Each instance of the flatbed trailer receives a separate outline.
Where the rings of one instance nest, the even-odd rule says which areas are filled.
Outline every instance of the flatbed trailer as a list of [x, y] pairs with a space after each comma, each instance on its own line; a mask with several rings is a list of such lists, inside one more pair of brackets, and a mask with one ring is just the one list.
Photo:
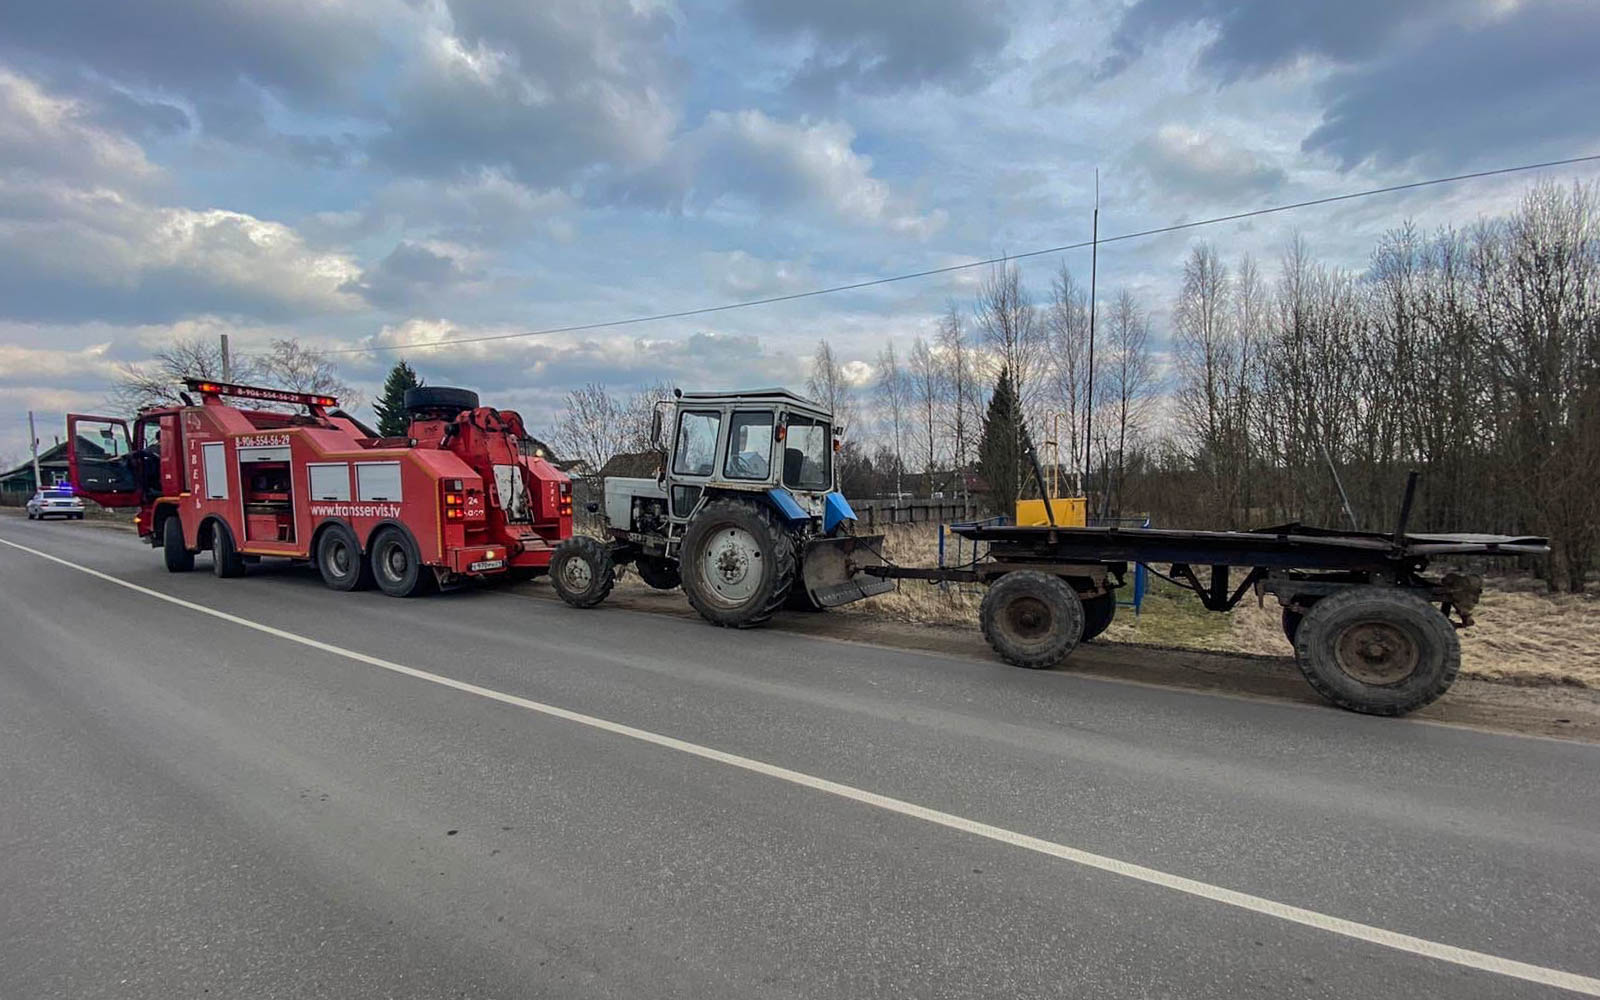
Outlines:
[[1541, 555], [1549, 551], [1546, 538], [1477, 534], [1410, 534], [1405, 531], [1416, 481], [1411, 479], [1394, 533], [1344, 531], [1293, 524], [1243, 531], [970, 524], [951, 526], [956, 535], [988, 545], [988, 556], [960, 567], [917, 568], [859, 562], [856, 569], [865, 576], [988, 584], [979, 617], [986, 640], [1006, 662], [1033, 669], [1057, 666], [1079, 643], [1097, 637], [1113, 620], [1116, 592], [1132, 564], [1141, 564], [1194, 594], [1210, 611], [1229, 611], [1250, 593], [1275, 596], [1282, 607], [1283, 628], [1305, 678], [1320, 695], [1338, 707], [1369, 714], [1400, 715], [1426, 705], [1449, 689], [1460, 667], [1458, 629], [1473, 625], [1472, 612], [1482, 592], [1482, 577], [1461, 572], [1426, 575], [1435, 560]]

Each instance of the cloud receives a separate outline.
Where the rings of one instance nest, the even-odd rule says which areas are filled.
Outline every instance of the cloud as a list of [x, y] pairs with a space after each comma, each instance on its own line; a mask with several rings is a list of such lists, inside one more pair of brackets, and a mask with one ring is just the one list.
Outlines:
[[711, 112], [702, 125], [678, 139], [662, 160], [624, 182], [618, 190], [622, 199], [677, 210], [706, 210], [719, 205], [750, 206], [769, 212], [797, 205], [823, 207], [839, 219], [923, 239], [944, 225], [942, 212], [920, 213], [871, 172], [872, 160], [852, 149], [856, 133], [846, 123], [835, 121], [782, 122], [752, 108], [740, 112]]
[[748, 22], [764, 34], [801, 44], [807, 52], [790, 80], [794, 89], [810, 94], [830, 94], [846, 90], [861, 93], [887, 93], [929, 85], [965, 89], [983, 82], [1010, 38], [1013, 15], [1005, 4], [989, 0], [813, 0], [801, 4], [790, 0], [742, 0], [740, 7]]
[[1600, 4], [1575, 2], [1534, 2], [1514, 7], [1502, 17], [1447, 27], [1428, 38], [1426, 44], [1389, 52], [1371, 64], [1337, 72], [1320, 89], [1327, 105], [1321, 122], [1304, 140], [1305, 151], [1331, 153], [1346, 169], [1369, 158], [1396, 164], [1418, 156], [1434, 163], [1451, 164], [1481, 159], [1484, 153], [1533, 159], [1528, 150], [1536, 145], [1557, 152], [1593, 152], [1593, 137], [1581, 147], [1572, 146], [1575, 122], [1591, 121], [1600, 105], [1600, 59], [1596, 58], [1595, 41], [1600, 38]]
[[1113, 52], [1104, 69], [1111, 74], [1125, 68], [1152, 41], [1174, 30], [1199, 25], [1211, 29], [1213, 37], [1200, 51], [1200, 66], [1229, 82], [1279, 68], [1303, 57], [1322, 57], [1344, 63], [1372, 56], [1402, 33], [1442, 12], [1459, 12], [1469, 7], [1488, 7], [1488, 0], [1474, 0], [1466, 5], [1459, 0], [1344, 0], [1335, 4], [1321, 0], [1137, 0], [1124, 13], [1112, 37]]
[[1282, 185], [1286, 178], [1285, 170], [1264, 161], [1261, 157], [1218, 134], [1201, 132], [1181, 125], [1169, 123], [1132, 147], [1131, 156], [1134, 167], [1147, 175], [1164, 197], [1222, 199], [1242, 198], [1273, 190]]
[[359, 279], [342, 286], [342, 290], [358, 293], [374, 305], [391, 308], [411, 305], [429, 297], [436, 297], [482, 280], [483, 273], [464, 248], [444, 243], [423, 243], [403, 241], [383, 259], [363, 272]]
[[237, 212], [150, 206], [105, 187], [74, 188], [59, 184], [0, 182], [0, 316], [26, 320], [78, 320], [98, 318], [122, 322], [165, 322], [191, 315], [214, 313], [275, 319], [345, 310], [359, 301], [343, 287], [359, 275], [358, 267], [344, 255], [311, 249], [289, 226]]
[[124, 182], [140, 180], [156, 172], [137, 143], [93, 123], [89, 110], [79, 101], [46, 92], [32, 81], [0, 66], [0, 175], [75, 179], [117, 178]]
[[319, 0], [313, 3], [286, 3], [263, 0], [168, 0], [159, 4], [64, 2], [9, 5], [0, 53], [19, 53], [93, 67], [98, 75], [133, 86], [197, 97], [210, 96], [221, 109], [223, 97], [251, 106], [263, 90], [290, 106], [324, 113], [333, 107], [349, 107], [359, 100], [357, 78], [383, 51], [385, 33], [417, 19], [403, 0]]
[[384, 131], [371, 145], [372, 157], [389, 168], [415, 174], [448, 175], [488, 168], [538, 188], [575, 182], [597, 164], [632, 166], [659, 157], [677, 123], [672, 93], [675, 72], [662, 43], [675, 27], [666, 10], [617, 0], [572, 5], [476, 0], [454, 0], [413, 40], [395, 99], [388, 103]]
[[782, 294], [798, 290], [813, 282], [810, 269], [803, 264], [785, 260], [772, 260], [760, 258], [741, 250], [721, 252], [707, 252], [700, 255], [707, 279], [712, 285], [731, 298], [746, 299]]

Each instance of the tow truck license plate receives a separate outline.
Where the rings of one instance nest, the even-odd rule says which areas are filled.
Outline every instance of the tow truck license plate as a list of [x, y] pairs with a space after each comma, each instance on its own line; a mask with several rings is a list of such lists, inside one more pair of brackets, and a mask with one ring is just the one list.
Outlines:
[[469, 572], [481, 572], [483, 571], [502, 568], [504, 564], [504, 560], [498, 559], [492, 560], [485, 560], [474, 562], [469, 565]]

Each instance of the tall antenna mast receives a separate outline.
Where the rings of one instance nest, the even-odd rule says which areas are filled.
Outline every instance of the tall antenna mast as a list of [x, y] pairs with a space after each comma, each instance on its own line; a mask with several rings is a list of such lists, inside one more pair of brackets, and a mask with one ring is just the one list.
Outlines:
[[[1089, 310], [1088, 381], [1087, 390], [1084, 459], [1085, 479], [1092, 478], [1092, 422], [1095, 405], [1094, 380], [1095, 318], [1097, 271], [1099, 188], [1098, 167], [1095, 171], [1095, 193], [1092, 223], [1091, 256], [1091, 282]], [[1092, 509], [1093, 504], [1086, 504]]]

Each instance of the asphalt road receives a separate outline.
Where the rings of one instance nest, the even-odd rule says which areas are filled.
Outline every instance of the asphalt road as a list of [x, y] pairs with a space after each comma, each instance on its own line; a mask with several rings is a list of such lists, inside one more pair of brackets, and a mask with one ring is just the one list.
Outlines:
[[122, 533], [1, 518], [0, 537], [71, 563], [0, 545], [0, 997], [342, 997], [1557, 997], [1599, 990], [1600, 942], [1600, 747], [1355, 716], [1329, 709], [1207, 696], [765, 631], [729, 632], [687, 620], [604, 608], [584, 613], [516, 591], [481, 590], [412, 600], [328, 592], [306, 568], [260, 566], [240, 581], [164, 573], [158, 555]]

